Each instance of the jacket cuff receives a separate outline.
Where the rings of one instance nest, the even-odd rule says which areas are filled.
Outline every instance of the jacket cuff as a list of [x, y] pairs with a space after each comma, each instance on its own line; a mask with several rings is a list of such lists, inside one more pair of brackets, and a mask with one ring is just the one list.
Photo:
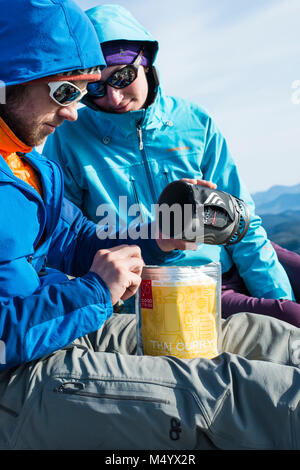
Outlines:
[[90, 271], [89, 272], [82, 276], [81, 275], [81, 279], [87, 281], [95, 286], [98, 297], [98, 302], [112, 308], [112, 303], [110, 290], [105, 282], [97, 273]]

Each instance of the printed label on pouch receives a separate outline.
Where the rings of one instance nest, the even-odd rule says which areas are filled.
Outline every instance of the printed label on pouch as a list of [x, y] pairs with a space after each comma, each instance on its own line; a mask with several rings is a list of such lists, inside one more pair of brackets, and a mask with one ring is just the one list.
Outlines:
[[141, 303], [142, 331], [144, 354], [153, 355], [171, 355], [183, 358], [203, 357], [210, 358], [215, 357], [218, 353], [217, 310], [216, 283], [212, 281], [191, 285], [178, 285], [168, 286], [151, 284], [150, 280], [143, 280], [144, 285], [141, 291]]
[[194, 352], [203, 352], [216, 347], [216, 339], [199, 340], [195, 340], [191, 342], [182, 343], [184, 342], [180, 341], [176, 343], [168, 342], [170, 343], [154, 340], [148, 339], [149, 343], [152, 344], [152, 348], [153, 352], [158, 351], [166, 353], [170, 353], [174, 355], [174, 353], [191, 351]]
[[142, 280], [141, 283], [141, 308], [152, 309], [153, 307], [152, 287], [152, 281], [150, 280]]

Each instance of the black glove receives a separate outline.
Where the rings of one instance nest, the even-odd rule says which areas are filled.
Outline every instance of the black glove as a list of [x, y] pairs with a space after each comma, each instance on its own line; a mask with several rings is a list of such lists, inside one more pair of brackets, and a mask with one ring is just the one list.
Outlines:
[[[158, 204], [159, 214], [158, 213], [159, 226], [161, 233], [168, 238], [179, 238], [188, 241], [196, 242], [214, 245], [231, 245], [237, 243], [246, 235], [250, 221], [250, 214], [246, 204], [242, 200], [222, 191], [217, 190], [179, 180], [171, 183], [164, 189], [159, 198]], [[166, 207], [161, 205], [166, 203]], [[172, 210], [169, 209], [173, 206]]]

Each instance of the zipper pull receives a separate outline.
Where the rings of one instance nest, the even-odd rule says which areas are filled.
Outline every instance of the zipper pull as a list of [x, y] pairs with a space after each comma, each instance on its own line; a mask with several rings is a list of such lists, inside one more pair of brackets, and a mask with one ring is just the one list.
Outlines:
[[143, 150], [144, 146], [143, 145], [142, 134], [142, 130], [140, 125], [138, 125], [137, 128], [137, 132], [139, 140], [139, 149], [142, 150]]
[[65, 382], [53, 390], [54, 391], [60, 393], [75, 393], [85, 388], [85, 384], [80, 382]]
[[163, 171], [164, 177], [165, 175], [166, 184], [169, 184], [170, 183], [169, 178], [169, 172], [167, 168], [164, 168]]

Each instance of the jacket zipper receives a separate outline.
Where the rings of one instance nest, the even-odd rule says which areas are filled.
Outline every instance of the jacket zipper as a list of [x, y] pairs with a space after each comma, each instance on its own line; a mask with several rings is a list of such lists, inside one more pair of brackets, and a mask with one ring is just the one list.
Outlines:
[[137, 131], [139, 142], [139, 150], [143, 150], [144, 148], [143, 142], [142, 133], [141, 125], [139, 123], [137, 126]]
[[[36, 192], [33, 188], [28, 188], [28, 190], [41, 200], [44, 213], [44, 223], [39, 240], [43, 237], [46, 227], [46, 221], [48, 218], [46, 237], [48, 233], [52, 233], [55, 226], [56, 226], [60, 216], [60, 211], [55, 211], [56, 215], [55, 219], [49, 220], [49, 217], [47, 213], [45, 204], [43, 198], [38, 194]], [[59, 197], [59, 200], [56, 196], [56, 206], [62, 207], [62, 203], [63, 197], [61, 190], [60, 192], [61, 184], [59, 184], [58, 181], [63, 182], [63, 175], [62, 170], [59, 165], [55, 162], [51, 162], [51, 168], [53, 172], [53, 181], [59, 185], [58, 189], [53, 186], [53, 199], [58, 193]], [[37, 165], [25, 154], [21, 157], [34, 168], [37, 172], [42, 174], [42, 168], [37, 167]], [[41, 184], [43, 181], [42, 176], [40, 176]], [[56, 178], [57, 174], [60, 178]]]
[[[82, 390], [77, 390], [65, 388], [67, 384], [63, 384], [53, 390], [55, 393], [59, 393], [87, 397], [98, 398], [102, 398], [114, 400], [140, 401], [165, 404], [170, 404], [169, 400], [136, 395], [130, 395], [132, 396], [126, 395], [112, 394], [102, 393], [90, 392]], [[82, 384], [80, 384], [82, 388], [85, 386]]]
[[137, 203], [139, 207], [141, 223], [145, 222], [144, 221], [142, 212], [142, 208], [139, 199], [138, 194], [135, 183], [135, 180], [132, 176], [131, 178], [131, 182], [133, 187], [133, 191], [135, 196], [136, 202]]
[[44, 202], [41, 197], [37, 192], [36, 190], [19, 178], [14, 175], [9, 175], [9, 176], [12, 180], [12, 184], [14, 184], [17, 188], [22, 190], [23, 191], [28, 193], [36, 199], [38, 203], [41, 207], [43, 212], [43, 223], [40, 227], [40, 230], [37, 238], [40, 239], [42, 235], [44, 232], [46, 224], [46, 210]]
[[137, 133], [139, 141], [139, 148], [142, 154], [144, 164], [146, 173], [147, 175], [149, 185], [151, 194], [152, 194], [153, 203], [156, 203], [157, 199], [156, 194], [154, 187], [148, 162], [146, 157], [143, 140], [142, 129], [140, 124], [137, 124]]

